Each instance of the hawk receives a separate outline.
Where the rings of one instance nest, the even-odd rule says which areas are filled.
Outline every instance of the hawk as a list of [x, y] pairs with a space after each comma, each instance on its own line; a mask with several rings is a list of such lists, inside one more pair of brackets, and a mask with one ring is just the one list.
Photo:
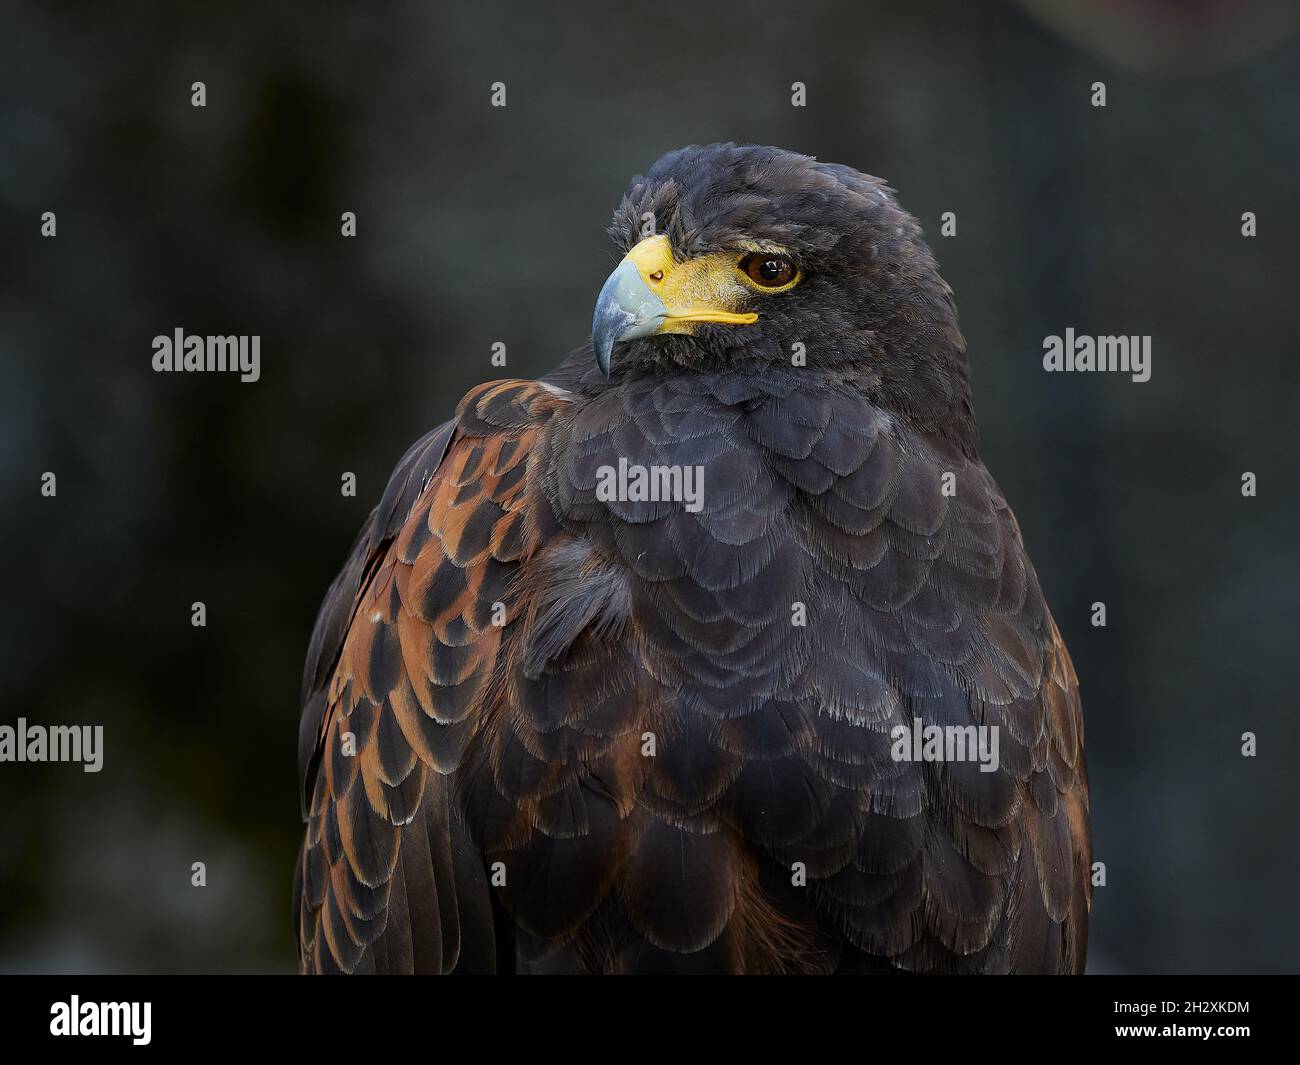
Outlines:
[[597, 296], [591, 341], [545, 378], [481, 383], [403, 458], [320, 609], [306, 662], [299, 753], [306, 833], [294, 879], [300, 963], [305, 972], [552, 973], [1082, 972], [1086, 951], [1091, 851], [1079, 684], [1008, 505], [978, 455], [965, 348], [951, 294], [916, 223], [880, 179], [777, 148], [724, 144], [676, 149], [632, 181], [609, 230], [624, 257]]

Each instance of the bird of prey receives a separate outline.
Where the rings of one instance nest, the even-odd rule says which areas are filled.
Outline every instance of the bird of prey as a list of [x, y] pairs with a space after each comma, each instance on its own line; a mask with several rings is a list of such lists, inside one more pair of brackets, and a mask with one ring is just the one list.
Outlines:
[[880, 179], [776, 148], [717, 143], [671, 151], [629, 185], [610, 230], [624, 257], [597, 296], [591, 341], [543, 379], [485, 382], [405, 455], [320, 609], [306, 664], [299, 752], [306, 833], [294, 881], [300, 962], [304, 972], [555, 973], [1072, 973], [1085, 967], [1091, 848], [1078, 681], [1006, 501], [978, 456], [965, 347], [952, 297], [915, 222]]

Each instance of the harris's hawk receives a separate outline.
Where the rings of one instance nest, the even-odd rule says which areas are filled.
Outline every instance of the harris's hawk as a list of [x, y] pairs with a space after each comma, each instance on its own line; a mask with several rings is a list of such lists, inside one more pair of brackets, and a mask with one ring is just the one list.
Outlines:
[[1078, 682], [1006, 502], [977, 454], [965, 349], [953, 301], [915, 222], [878, 178], [775, 148], [725, 144], [674, 150], [631, 184], [610, 229], [625, 257], [598, 296], [591, 342], [544, 379], [480, 384], [402, 460], [320, 610], [306, 665], [299, 755], [307, 830], [294, 883], [301, 967], [310, 972], [1081, 972], [1085, 962], [1091, 854]]

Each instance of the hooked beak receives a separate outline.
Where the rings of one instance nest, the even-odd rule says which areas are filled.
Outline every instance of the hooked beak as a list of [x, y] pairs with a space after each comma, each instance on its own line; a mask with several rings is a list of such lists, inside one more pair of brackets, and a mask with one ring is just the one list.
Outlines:
[[728, 257], [706, 256], [680, 264], [673, 258], [667, 237], [655, 236], [641, 241], [622, 261], [605, 282], [597, 298], [592, 325], [592, 346], [597, 363], [605, 374], [609, 374], [614, 343], [662, 333], [689, 333], [695, 323], [750, 324], [758, 319], [756, 312], [737, 313], [728, 306], [743, 298], [744, 291], [731, 276], [734, 265]]
[[607, 376], [610, 370], [612, 348], [615, 342], [651, 335], [660, 329], [669, 314], [662, 300], [651, 291], [631, 259], [626, 257], [604, 283], [597, 299], [592, 326], [592, 344], [597, 363]]

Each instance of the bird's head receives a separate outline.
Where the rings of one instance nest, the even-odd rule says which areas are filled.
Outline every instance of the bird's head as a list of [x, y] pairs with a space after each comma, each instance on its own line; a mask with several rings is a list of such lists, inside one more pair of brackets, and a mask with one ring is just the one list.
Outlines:
[[596, 360], [606, 372], [669, 366], [715, 370], [731, 366], [761, 367], [782, 364], [853, 383], [882, 406], [931, 430], [964, 439], [973, 432], [965, 349], [952, 299], [915, 219], [901, 208], [883, 180], [778, 148], [729, 144], [684, 147], [660, 158], [645, 175], [635, 178], [615, 213], [610, 233], [625, 256], [600, 291], [593, 320], [592, 341]]

